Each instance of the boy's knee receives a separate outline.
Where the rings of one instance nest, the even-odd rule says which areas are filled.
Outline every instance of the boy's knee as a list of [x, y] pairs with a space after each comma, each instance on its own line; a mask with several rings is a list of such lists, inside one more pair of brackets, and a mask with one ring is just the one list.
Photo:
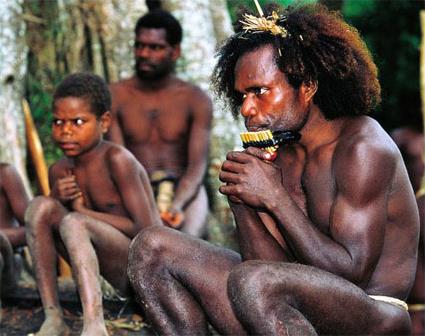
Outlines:
[[84, 215], [81, 214], [77, 212], [70, 212], [65, 215], [60, 222], [59, 231], [61, 235], [64, 234], [68, 235], [70, 234], [74, 234], [74, 233], [78, 235], [82, 233], [80, 232], [85, 229], [85, 224]]
[[48, 215], [50, 213], [59, 206], [58, 201], [50, 197], [44, 196], [36, 196], [30, 203], [27, 208], [25, 212], [25, 221], [28, 226], [34, 225], [40, 222], [38, 219], [44, 215]]

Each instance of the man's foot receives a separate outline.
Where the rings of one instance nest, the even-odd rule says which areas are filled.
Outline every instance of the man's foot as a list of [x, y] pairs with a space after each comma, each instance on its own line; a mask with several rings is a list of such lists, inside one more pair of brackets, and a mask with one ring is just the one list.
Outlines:
[[69, 336], [71, 331], [66, 324], [62, 317], [63, 316], [50, 316], [45, 318], [45, 320], [40, 329], [36, 334], [36, 336]]

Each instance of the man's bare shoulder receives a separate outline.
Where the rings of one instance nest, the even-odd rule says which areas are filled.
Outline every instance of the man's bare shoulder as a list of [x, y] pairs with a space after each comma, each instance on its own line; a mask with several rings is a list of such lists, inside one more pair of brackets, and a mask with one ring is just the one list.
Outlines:
[[119, 96], [127, 94], [133, 90], [136, 89], [136, 80], [134, 76], [132, 77], [126, 78], [109, 84], [109, 88], [115, 100]]
[[333, 160], [334, 164], [336, 179], [344, 184], [356, 184], [360, 188], [363, 186], [368, 188], [374, 185], [378, 188], [392, 182], [396, 170], [402, 162], [402, 160], [399, 150], [391, 138], [379, 124], [371, 118], [363, 116], [349, 119], [342, 130], [335, 152]]
[[175, 78], [174, 80], [173, 87], [177, 90], [181, 91], [183, 93], [190, 99], [205, 101], [210, 101], [210, 98], [207, 93], [198, 86], [194, 84], [187, 81], [185, 81], [179, 78]]

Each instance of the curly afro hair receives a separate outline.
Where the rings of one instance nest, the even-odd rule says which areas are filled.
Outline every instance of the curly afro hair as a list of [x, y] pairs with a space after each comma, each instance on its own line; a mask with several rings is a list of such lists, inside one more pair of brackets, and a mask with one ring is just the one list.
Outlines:
[[91, 73], [75, 73], [65, 77], [63, 81], [57, 86], [53, 96], [53, 104], [57, 99], [69, 97], [74, 97], [86, 99], [90, 104], [92, 113], [99, 117], [111, 109], [111, 95], [106, 82], [100, 77]]
[[344, 116], [351, 116], [369, 114], [380, 102], [380, 86], [377, 75], [377, 69], [367, 48], [356, 29], [345, 22], [337, 12], [332, 12], [321, 5], [313, 4], [294, 7], [289, 7], [283, 12], [278, 24], [285, 28], [289, 33], [287, 37], [275, 36], [267, 32], [258, 32], [240, 31], [229, 38], [218, 52], [218, 62], [213, 72], [212, 83], [215, 92], [225, 100], [236, 117], [239, 113], [241, 102], [239, 95], [234, 91], [235, 77], [234, 71], [238, 59], [246, 53], [253, 51], [267, 44], [274, 46], [275, 50], [275, 61], [277, 66], [285, 75], [292, 86], [297, 90], [302, 83], [318, 82], [318, 89], [312, 101], [321, 109], [324, 116], [329, 120]]

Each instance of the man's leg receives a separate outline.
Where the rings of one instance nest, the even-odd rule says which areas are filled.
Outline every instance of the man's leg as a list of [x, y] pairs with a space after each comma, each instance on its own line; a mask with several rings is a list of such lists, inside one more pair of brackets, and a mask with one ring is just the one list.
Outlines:
[[407, 311], [393, 305], [373, 300], [358, 287], [339, 277], [312, 267], [296, 264], [256, 261], [248, 261], [236, 267], [230, 274], [228, 284], [228, 292], [236, 315], [249, 333], [268, 335], [315, 335], [320, 334], [347, 335], [409, 335], [410, 323]]
[[[12, 246], [7, 238], [4, 234], [0, 232], [0, 295], [11, 289], [12, 289], [16, 286], [17, 276], [15, 270], [13, 250]], [[2, 318], [1, 309], [1, 298], [0, 301], [0, 323]]]
[[157, 332], [162, 335], [199, 335], [208, 333], [207, 322], [211, 323], [220, 333], [227, 334], [240, 335], [245, 333], [233, 313], [227, 296], [226, 285], [229, 271], [240, 262], [240, 256], [233, 251], [218, 247], [180, 232], [176, 230], [164, 227], [150, 227], [142, 231], [133, 241], [130, 247], [128, 272], [130, 281], [135, 291], [138, 300]]
[[34, 268], [37, 284], [44, 310], [45, 316], [45, 320], [38, 334], [47, 336], [60, 335], [66, 335], [70, 332], [63, 319], [63, 314], [59, 303], [57, 285], [57, 271], [56, 267], [57, 259], [56, 244], [55, 240], [60, 238], [55, 236], [60, 222], [67, 211], [60, 203], [52, 198], [40, 196], [35, 198], [30, 204], [25, 215], [27, 243], [33, 260]]
[[76, 281], [83, 308], [84, 322], [82, 335], [107, 335], [103, 314], [102, 301], [102, 295], [99, 277], [100, 273], [117, 288], [124, 291], [129, 287], [126, 275], [126, 269], [130, 239], [109, 224], [105, 223], [75, 212], [66, 215], [63, 220], [60, 226], [60, 234], [64, 243], [70, 259], [74, 277]]
[[196, 196], [189, 204], [185, 210], [185, 217], [184, 224], [180, 231], [191, 235], [195, 237], [202, 238], [206, 236], [207, 232], [207, 226], [208, 204], [208, 199], [206, 191], [205, 186], [202, 185], [199, 190]]

